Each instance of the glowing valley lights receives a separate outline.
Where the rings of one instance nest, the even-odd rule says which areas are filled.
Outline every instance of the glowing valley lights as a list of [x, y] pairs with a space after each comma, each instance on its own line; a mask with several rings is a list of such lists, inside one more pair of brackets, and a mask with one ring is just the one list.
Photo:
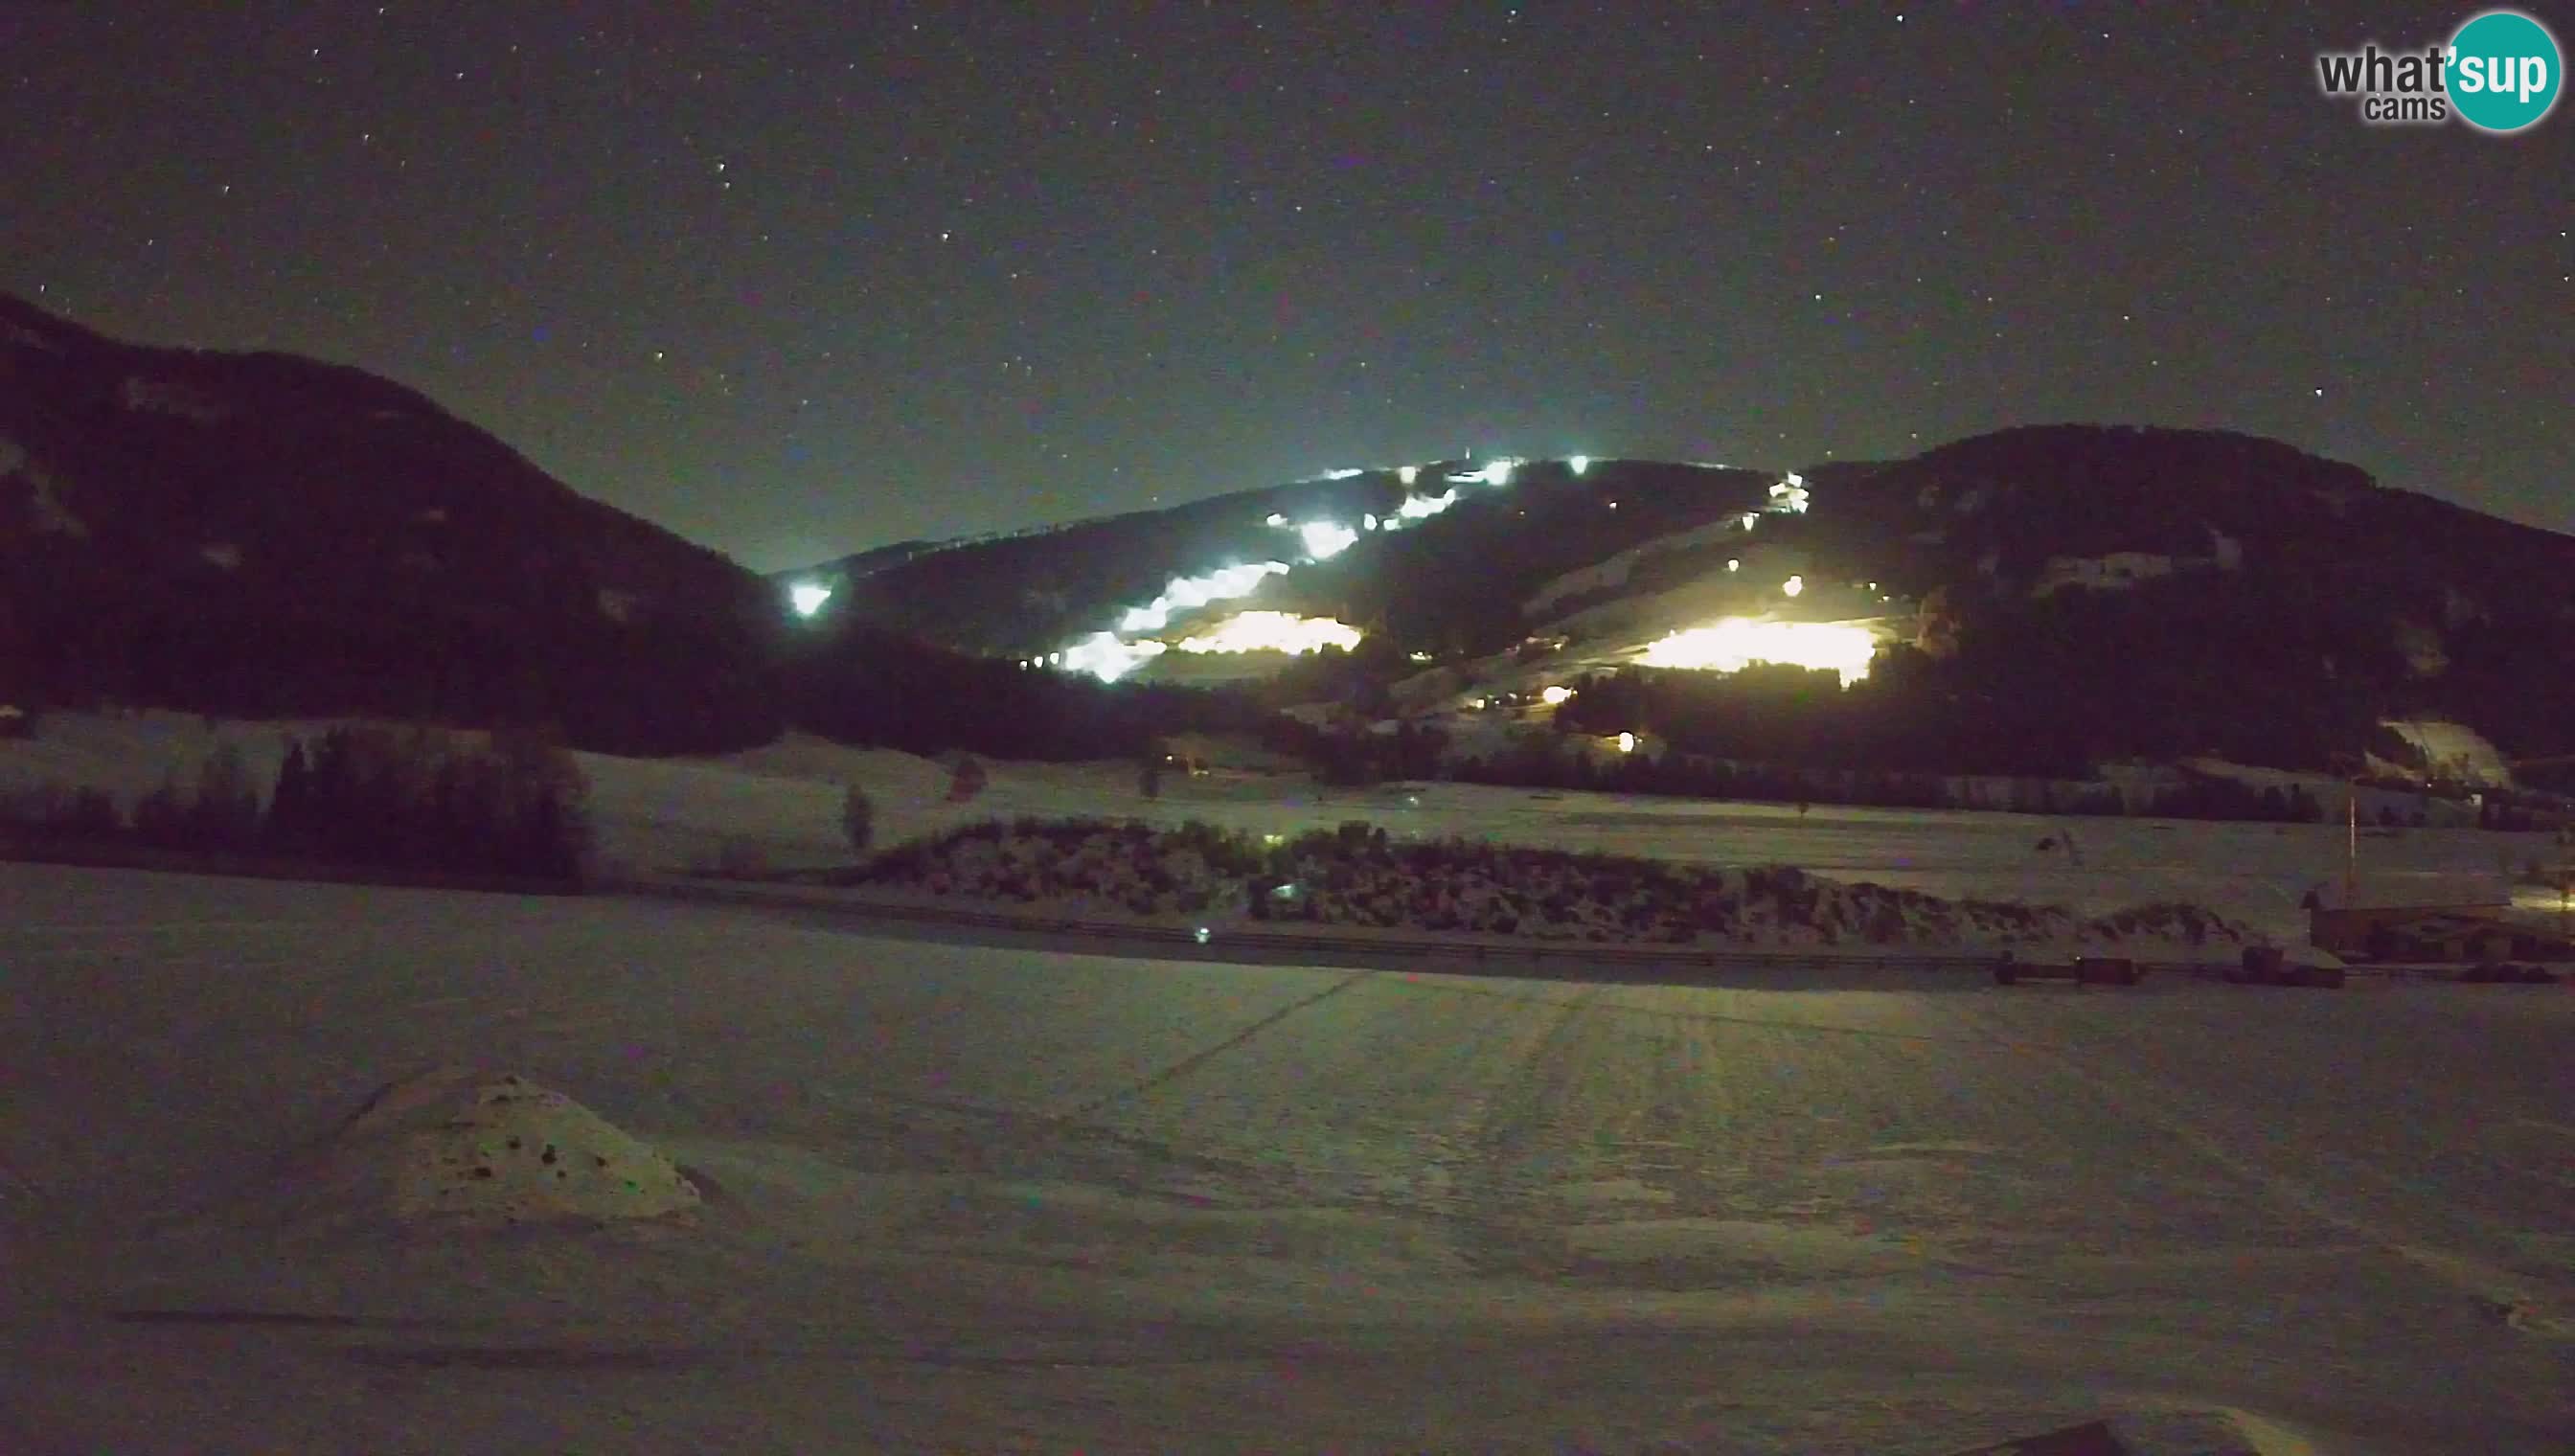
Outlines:
[[834, 594], [831, 588], [813, 583], [800, 583], [791, 588], [791, 605], [799, 617], [809, 619], [815, 616]]
[[1675, 633], [1647, 647], [1637, 660], [1642, 667], [1735, 673], [1757, 662], [1836, 672], [1845, 688], [1866, 677], [1877, 646], [1874, 636], [1864, 628], [1844, 624], [1772, 622], [1730, 617], [1707, 627]]

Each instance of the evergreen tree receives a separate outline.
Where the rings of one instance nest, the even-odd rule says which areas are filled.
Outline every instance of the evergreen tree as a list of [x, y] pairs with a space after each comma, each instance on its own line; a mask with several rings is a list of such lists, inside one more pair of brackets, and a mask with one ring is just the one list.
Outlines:
[[257, 835], [260, 817], [260, 798], [236, 745], [224, 741], [201, 764], [196, 794], [188, 814], [189, 838], [200, 847], [229, 849], [247, 846]]
[[167, 847], [180, 847], [187, 844], [191, 830], [189, 806], [174, 773], [165, 774], [161, 783], [137, 801], [134, 813], [134, 829], [137, 837], [151, 844]]
[[313, 833], [315, 798], [314, 774], [301, 740], [288, 734], [279, 772], [263, 824], [263, 837], [277, 849], [292, 851], [308, 847]]
[[842, 825], [853, 852], [862, 858], [868, 855], [873, 844], [875, 825], [873, 802], [861, 786], [853, 782], [846, 789], [842, 809]]

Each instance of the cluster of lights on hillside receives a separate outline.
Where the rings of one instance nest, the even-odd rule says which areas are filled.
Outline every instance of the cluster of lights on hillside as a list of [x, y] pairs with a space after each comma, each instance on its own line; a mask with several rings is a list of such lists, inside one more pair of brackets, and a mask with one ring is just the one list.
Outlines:
[[[1288, 563], [1274, 561], [1234, 566], [1196, 577], [1174, 579], [1154, 603], [1125, 612], [1116, 630], [1096, 633], [1056, 653], [1026, 661], [1029, 667], [1061, 667], [1114, 682], [1167, 651], [1310, 653], [1324, 646], [1354, 646], [1357, 632], [1327, 619], [1298, 618], [1283, 613], [1243, 613], [1209, 636], [1175, 645], [1140, 635], [1166, 630], [1174, 615], [1250, 594], [1267, 578], [1292, 571]], [[1364, 515], [1357, 527], [1330, 520], [1297, 521], [1276, 512], [1264, 524], [1296, 536], [1306, 565], [1327, 561], [1347, 550], [1366, 532], [1390, 533], [1442, 513], [1458, 502], [1458, 485], [1503, 486], [1522, 461], [1501, 457], [1472, 472], [1449, 474], [1451, 488], [1435, 496], [1407, 492], [1390, 516]], [[1397, 480], [1408, 489], [1419, 480], [1419, 466], [1398, 467]], [[1358, 469], [1326, 471], [1318, 480], [1337, 481], [1365, 474]], [[1221, 647], [1192, 646], [1218, 640], [1230, 645]]]
[[1729, 617], [1707, 627], [1674, 633], [1646, 648], [1637, 661], [1645, 667], [1733, 673], [1760, 662], [1836, 672], [1844, 688], [1866, 677], [1877, 647], [1874, 635], [1865, 628], [1844, 624], [1763, 621]]
[[[1168, 629], [1174, 615], [1251, 594], [1265, 580], [1293, 570], [1287, 562], [1273, 561], [1227, 567], [1198, 577], [1176, 578], [1154, 603], [1125, 612], [1116, 630], [1096, 633], [1054, 654], [1027, 660], [1027, 667], [1062, 667], [1113, 682], [1166, 652], [1314, 652], [1325, 646], [1354, 646], [1357, 632], [1333, 621], [1272, 612], [1241, 613], [1210, 634], [1174, 644], [1143, 636]], [[1501, 456], [1469, 470], [1449, 472], [1442, 481], [1449, 488], [1434, 496], [1414, 492], [1422, 467], [1403, 465], [1393, 472], [1406, 493], [1390, 516], [1364, 515], [1356, 527], [1330, 520], [1295, 520], [1277, 512], [1266, 518], [1268, 527], [1294, 534], [1302, 550], [1302, 565], [1335, 559], [1368, 533], [1391, 533], [1446, 511], [1459, 501], [1461, 487], [1506, 488], [1526, 461]], [[1769, 502], [1762, 512], [1743, 514], [1742, 527], [1749, 532], [1761, 514], [1806, 512], [1809, 494], [1801, 477], [1793, 473], [1769, 489]], [[1593, 460], [1576, 455], [1564, 462], [1574, 477], [1586, 474]], [[1336, 482], [1366, 474], [1360, 469], [1336, 469], [1316, 478]], [[1784, 590], [1795, 597], [1803, 584], [1793, 577]], [[812, 616], [801, 589], [797, 606], [801, 615]], [[1245, 645], [1211, 647], [1216, 642]]]
[[1130, 609], [1121, 619], [1119, 631], [1126, 633], [1155, 632], [1167, 627], [1174, 613], [1192, 611], [1218, 601], [1235, 599], [1248, 595], [1270, 576], [1287, 574], [1290, 569], [1287, 564], [1273, 561], [1250, 565], [1234, 565], [1198, 577], [1173, 579], [1164, 593], [1148, 606]]
[[1189, 637], [1175, 645], [1177, 651], [1198, 654], [1238, 654], [1267, 651], [1300, 654], [1316, 652], [1327, 647], [1353, 650], [1362, 639], [1358, 630], [1331, 619], [1300, 617], [1285, 612], [1251, 611], [1238, 614], [1206, 633]]
[[1327, 647], [1353, 650], [1362, 638], [1358, 630], [1331, 619], [1301, 617], [1285, 612], [1254, 611], [1237, 614], [1207, 631], [1170, 643], [1149, 638], [1125, 641], [1112, 633], [1098, 633], [1048, 657], [1024, 660], [1026, 668], [1061, 667], [1115, 682], [1142, 663], [1171, 652], [1198, 655], [1229, 655], [1269, 652], [1296, 655], [1313, 653]]

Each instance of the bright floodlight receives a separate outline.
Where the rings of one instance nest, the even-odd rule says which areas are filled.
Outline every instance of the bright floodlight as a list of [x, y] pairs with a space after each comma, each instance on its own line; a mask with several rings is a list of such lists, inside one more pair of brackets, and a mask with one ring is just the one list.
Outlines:
[[1342, 468], [1325, 472], [1319, 479], [1326, 481], [1336, 481], [1358, 477], [1365, 473], [1363, 469], [1357, 468]]
[[1571, 689], [1558, 685], [1548, 687], [1542, 690], [1539, 696], [1542, 703], [1552, 706], [1561, 705], [1573, 696]]
[[1865, 677], [1877, 644], [1867, 629], [1844, 624], [1763, 622], [1731, 617], [1704, 628], [1675, 633], [1648, 647], [1637, 661], [1644, 667], [1735, 672], [1755, 663], [1772, 663], [1835, 672], [1845, 687]]
[[1104, 631], [1070, 646], [1059, 655], [1065, 666], [1078, 672], [1087, 672], [1104, 682], [1116, 682], [1143, 662], [1166, 651], [1165, 644], [1151, 641], [1125, 643]]
[[1357, 539], [1357, 533], [1336, 523], [1326, 522], [1301, 524], [1297, 529], [1307, 554], [1315, 561], [1327, 560], [1343, 551]]
[[812, 583], [800, 583], [791, 588], [791, 602], [794, 610], [801, 618], [810, 618], [816, 615], [833, 594], [832, 588]]
[[1399, 484], [1408, 487], [1414, 484], [1418, 475], [1419, 467], [1412, 465], [1405, 465], [1398, 468], [1396, 472]]
[[1288, 519], [1286, 515], [1279, 513], [1272, 513], [1266, 519], [1266, 525], [1275, 528], [1286, 527], [1288, 523]]
[[1619, 750], [1623, 752], [1631, 752], [1636, 747], [1636, 735], [1631, 731], [1621, 731], [1617, 736], [1617, 745]]
[[1148, 606], [1130, 609], [1121, 619], [1120, 631], [1130, 633], [1159, 631], [1168, 625], [1173, 612], [1191, 610], [1217, 600], [1229, 600], [1250, 594], [1269, 576], [1288, 573], [1289, 567], [1284, 563], [1268, 562], [1259, 564], [1230, 566], [1198, 577], [1173, 579], [1162, 596]]
[[1568, 462], [1569, 469], [1574, 476], [1578, 477], [1585, 474], [1590, 463], [1589, 457], [1578, 455], [1570, 458]]
[[1513, 472], [1520, 463], [1516, 458], [1504, 457], [1489, 462], [1476, 471], [1450, 475], [1447, 479], [1453, 484], [1479, 483], [1493, 487], [1507, 486], [1511, 482]]
[[1783, 481], [1772, 485], [1769, 489], [1772, 510], [1803, 514], [1808, 508], [1809, 494], [1800, 476], [1791, 471]]
[[1783, 583], [1782, 591], [1785, 595], [1792, 598], [1801, 595], [1804, 586], [1802, 576], [1793, 575]]
[[1739, 559], [1730, 559], [1727, 563], [1727, 570], [1730, 572], [1736, 572], [1740, 570], [1741, 563]]
[[1311, 654], [1327, 646], [1350, 650], [1358, 646], [1362, 635], [1356, 630], [1329, 618], [1302, 618], [1289, 613], [1261, 611], [1240, 613], [1205, 634], [1188, 638], [1175, 645], [1180, 652], [1194, 654], [1233, 654], [1272, 651], [1292, 655]]
[[1455, 504], [1458, 498], [1457, 492], [1452, 489], [1436, 497], [1407, 496], [1397, 507], [1397, 518], [1406, 521], [1422, 519], [1439, 514]]

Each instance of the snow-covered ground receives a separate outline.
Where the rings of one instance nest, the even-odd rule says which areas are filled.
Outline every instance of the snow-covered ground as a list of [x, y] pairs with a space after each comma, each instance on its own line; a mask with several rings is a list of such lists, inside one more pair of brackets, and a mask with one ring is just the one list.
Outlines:
[[[1299, 775], [1166, 776], [1160, 797], [1143, 797], [1133, 765], [990, 762], [991, 786], [970, 804], [946, 801], [947, 772], [927, 759], [794, 737], [742, 753], [691, 759], [636, 759], [581, 753], [602, 848], [611, 859], [649, 869], [714, 864], [729, 837], [758, 844], [776, 867], [847, 861], [839, 814], [844, 783], [860, 782], [876, 800], [881, 845], [985, 817], [1102, 815], [1286, 833], [1367, 818], [1399, 836], [1462, 837], [1721, 865], [1786, 864], [1844, 881], [1870, 881], [1942, 896], [2059, 904], [2087, 918], [2146, 901], [2197, 903], [2287, 944], [2304, 944], [2303, 893], [2344, 873], [2344, 826], [2040, 816], [1817, 805], [1801, 816], [1793, 806], [1539, 791], [1451, 783], [1323, 789]], [[154, 714], [129, 718], [51, 717], [35, 741], [0, 741], [0, 787], [44, 779], [109, 786], [129, 802], [174, 768], [187, 777], [220, 735], [240, 743], [261, 782], [273, 777], [281, 730], [317, 725], [221, 725], [210, 734], [194, 716]], [[2367, 830], [2359, 841], [2361, 870], [2490, 874], [2557, 856], [2551, 836], [2456, 829]], [[2526, 907], [2556, 909], [2555, 893], [2529, 890]]]
[[[876, 801], [882, 835], [907, 838], [958, 818], [943, 802], [949, 775], [936, 764], [908, 753], [847, 748], [819, 739], [793, 734], [778, 742], [734, 754], [692, 758], [632, 758], [585, 752], [574, 754], [590, 783], [590, 809], [601, 847], [611, 860], [641, 867], [685, 867], [716, 862], [729, 838], [756, 842], [776, 864], [831, 863], [848, 858], [840, 815], [844, 783], [862, 782]], [[272, 785], [288, 733], [314, 739], [329, 726], [325, 722], [214, 723], [192, 715], [152, 712], [127, 716], [50, 715], [32, 740], [0, 740], [0, 789], [48, 781], [107, 788], [127, 807], [174, 772], [184, 787], [219, 741], [237, 746], [255, 782]]]
[[[2562, 988], [2359, 984], [2329, 994], [2174, 983], [2125, 990], [1593, 985], [1356, 969], [1199, 964], [868, 937], [777, 914], [614, 898], [540, 899], [0, 865], [0, 1448], [12, 1452], [938, 1450], [1602, 1450], [1934, 1456], [2115, 1412], [2171, 1426], [2189, 1412], [2249, 1411], [2259, 1438], [2136, 1451], [2559, 1456], [2574, 1408], [2575, 1229], [2566, 1220], [2575, 1129], [2564, 1082], [2575, 1002]], [[284, 1223], [286, 1171], [385, 1084], [449, 1062], [513, 1071], [562, 1092], [687, 1170], [706, 1197], [670, 1222], [453, 1234], [417, 1225]]]

